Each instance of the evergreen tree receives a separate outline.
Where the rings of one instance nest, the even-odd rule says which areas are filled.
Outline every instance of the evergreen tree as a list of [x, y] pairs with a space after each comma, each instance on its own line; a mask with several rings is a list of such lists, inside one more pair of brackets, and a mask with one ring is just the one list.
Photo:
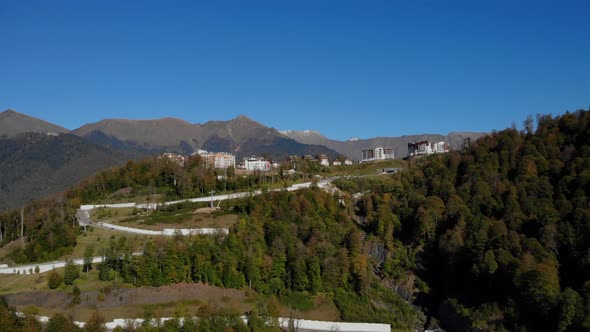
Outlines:
[[94, 247], [92, 245], [88, 245], [85, 249], [84, 254], [83, 271], [85, 271], [87, 275], [88, 273], [92, 268], [92, 263], [94, 251]]
[[70, 259], [66, 261], [66, 263], [64, 275], [64, 283], [67, 285], [72, 285], [76, 279], [80, 277], [80, 270], [78, 265], [74, 264], [73, 260]]

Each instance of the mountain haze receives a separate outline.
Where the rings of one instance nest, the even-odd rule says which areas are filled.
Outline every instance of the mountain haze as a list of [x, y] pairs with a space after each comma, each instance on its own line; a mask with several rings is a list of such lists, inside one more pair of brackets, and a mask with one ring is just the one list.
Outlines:
[[23, 114], [10, 109], [0, 113], [0, 136], [5, 135], [11, 137], [25, 132], [48, 133], [66, 133], [70, 131], [67, 129], [40, 119]]

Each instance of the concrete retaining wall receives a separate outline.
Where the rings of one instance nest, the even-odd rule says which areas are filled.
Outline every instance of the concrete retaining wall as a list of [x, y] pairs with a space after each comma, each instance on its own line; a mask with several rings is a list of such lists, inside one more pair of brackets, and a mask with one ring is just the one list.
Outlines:
[[[279, 326], [283, 329], [287, 331], [291, 325], [297, 330], [302, 331], [329, 331], [352, 332], [391, 332], [391, 328], [389, 324], [364, 323], [358, 323], [336, 322], [308, 320], [284, 318], [278, 318]], [[105, 327], [109, 330], [113, 330], [118, 327], [140, 327], [145, 320], [140, 318], [138, 319], [115, 319], [111, 322], [106, 322]], [[151, 326], [159, 325], [174, 318], [151, 319]], [[36, 316], [40, 322], [45, 323], [49, 320], [49, 317], [41, 316]], [[84, 322], [75, 321], [74, 324], [82, 328], [86, 325]], [[241, 316], [246, 324], [249, 319], [245, 316]], [[182, 326], [184, 323], [184, 319], [180, 317], [179, 321]]]

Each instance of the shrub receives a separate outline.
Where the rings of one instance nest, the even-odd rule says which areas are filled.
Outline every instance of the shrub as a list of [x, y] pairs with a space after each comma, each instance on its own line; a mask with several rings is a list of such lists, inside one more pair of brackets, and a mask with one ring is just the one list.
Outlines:
[[72, 304], [76, 305], [79, 304], [80, 304], [80, 298], [81, 292], [78, 286], [74, 286], [73, 289], [73, 293]]
[[54, 270], [52, 270], [49, 274], [47, 278], [48, 283], [48, 287], [51, 289], [55, 289], [59, 287], [62, 284], [63, 280], [62, 276], [57, 272]]

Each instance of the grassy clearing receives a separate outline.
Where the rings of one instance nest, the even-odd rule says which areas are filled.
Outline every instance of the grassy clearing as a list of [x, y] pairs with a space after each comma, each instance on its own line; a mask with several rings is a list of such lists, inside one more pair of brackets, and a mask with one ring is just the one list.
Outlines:
[[99, 221], [111, 220], [116, 219], [123, 218], [139, 214], [143, 211], [135, 208], [98, 208], [90, 211], [90, 216], [92, 220]]
[[[22, 246], [23, 240], [24, 239], [19, 239], [14, 241], [13, 241], [0, 248], [0, 263], [12, 264], [14, 262], [13, 261], [9, 259], [9, 255], [16, 249]], [[26, 242], [26, 236], [24, 241]]]
[[[32, 306], [37, 307], [41, 315], [51, 316], [57, 312], [67, 313], [77, 320], [86, 321], [96, 309], [108, 320], [116, 318], [139, 318], [148, 315], [155, 317], [168, 317], [182, 315], [197, 316], [199, 309], [207, 307], [242, 314], [253, 309], [253, 298], [258, 296], [242, 290], [226, 289], [200, 284], [179, 284], [166, 286], [158, 288], [135, 288], [129, 285], [113, 282], [98, 282], [97, 277], [97, 272], [90, 272], [88, 277], [83, 276], [74, 283], [83, 291], [80, 298], [81, 303], [77, 305], [71, 304], [73, 286], [62, 285], [58, 290], [49, 291], [44, 277], [35, 289], [27, 289], [24, 283], [0, 294], [21, 294], [11, 296], [8, 300], [15, 303], [16, 307], [20, 309]], [[62, 274], [64, 269], [58, 269]]]
[[72, 254], [61, 258], [61, 259], [72, 258], [83, 258], [85, 250], [88, 246], [92, 246], [94, 248], [94, 252], [93, 256], [98, 256], [109, 247], [111, 241], [118, 241], [124, 237], [129, 248], [134, 252], [140, 250], [147, 241], [154, 238], [153, 236], [149, 236], [137, 234], [129, 234], [112, 230], [89, 227], [87, 232], [84, 232], [77, 237], [77, 245], [75, 246]]
[[357, 164], [349, 165], [336, 166], [332, 166], [328, 167], [328, 175], [333, 176], [343, 176], [348, 175], [353, 176], [374, 175], [380, 173], [382, 169], [387, 168], [405, 168], [407, 165], [407, 161], [395, 159], [395, 160], [376, 161]]
[[315, 296], [300, 292], [292, 292], [280, 300], [280, 313], [282, 317], [291, 317], [311, 320], [340, 321], [340, 313], [331, 296], [323, 294]]
[[158, 203], [163, 202], [167, 200], [166, 196], [162, 194], [150, 194], [134, 193], [126, 195], [111, 195], [107, 197], [99, 199], [91, 204], [102, 204], [125, 203], [131, 202], [142, 203], [154, 203], [152, 202]]
[[31, 291], [44, 290], [48, 289], [47, 285], [46, 276], [48, 274], [28, 274], [24, 275], [4, 274], [0, 274], [0, 295], [12, 293], [29, 292]]
[[152, 230], [161, 230], [165, 228], [230, 228], [239, 220], [238, 216], [230, 214], [224, 215], [198, 214], [183, 214], [174, 217], [176, 218], [168, 218], [162, 223], [161, 219], [141, 220], [122, 223], [126, 226]]
[[[94, 252], [93, 256], [99, 256], [105, 249], [109, 247], [111, 241], [118, 241], [121, 237], [126, 237], [126, 242], [133, 252], [139, 251], [148, 240], [156, 238], [153, 236], [149, 236], [137, 234], [129, 234], [112, 230], [89, 227], [87, 231], [80, 234], [77, 238], [77, 244], [74, 248], [72, 253], [61, 257], [55, 260], [65, 260], [71, 258], [83, 258], [87, 246], [91, 246], [94, 248]], [[0, 248], [0, 263], [4, 263], [12, 265], [13, 263], [8, 257], [12, 251], [20, 245], [20, 240]]]
[[186, 202], [159, 208], [154, 211], [145, 212], [141, 210], [130, 208], [112, 209], [114, 208], [100, 208], [93, 211], [91, 217], [95, 220], [101, 220], [115, 223], [119, 223], [126, 226], [154, 230], [161, 230], [165, 228], [228, 228], [237, 222], [238, 218], [236, 215], [219, 213], [195, 213], [200, 208], [206, 207], [208, 203], [194, 203]]
[[[148, 315], [153, 317], [196, 316], [200, 310], [207, 307], [212, 309], [233, 312], [241, 314], [252, 310], [256, 304], [266, 299], [252, 291], [221, 288], [202, 284], [178, 284], [155, 288], [138, 288], [115, 281], [111, 282], [99, 282], [96, 269], [89, 272], [87, 276], [84, 272], [75, 282], [82, 292], [80, 305], [70, 304], [73, 286], [62, 285], [56, 290], [48, 290], [46, 274], [20, 275], [0, 275], [0, 295], [16, 294], [17, 308], [21, 310], [31, 306], [38, 308], [41, 315], [51, 316], [58, 312], [68, 314], [76, 320], [85, 321], [97, 310], [109, 321], [118, 318], [140, 318]], [[284, 317], [293, 317], [306, 319], [340, 321], [340, 315], [331, 297], [322, 295], [304, 298], [302, 294], [285, 302], [281, 301], [280, 313]], [[293, 307], [293, 301], [299, 304], [304, 303], [299, 309]], [[63, 268], [55, 270], [63, 275]]]
[[[50, 290], [47, 285], [47, 277], [49, 273], [35, 273], [31, 274], [22, 275], [6, 274], [0, 274], [0, 295], [22, 293], [41, 291], [48, 291]], [[81, 291], [97, 291], [109, 285], [111, 283], [102, 282], [98, 280], [98, 272], [96, 268], [88, 272], [88, 274], [81, 272], [80, 278], [73, 283], [78, 286]], [[73, 286], [68, 286], [63, 284], [54, 292], [64, 292], [71, 293]], [[64, 272], [64, 268], [59, 268], [54, 270], [63, 276]], [[120, 288], [121, 284], [112, 283], [116, 284]], [[130, 287], [128, 285], [123, 287]]]

